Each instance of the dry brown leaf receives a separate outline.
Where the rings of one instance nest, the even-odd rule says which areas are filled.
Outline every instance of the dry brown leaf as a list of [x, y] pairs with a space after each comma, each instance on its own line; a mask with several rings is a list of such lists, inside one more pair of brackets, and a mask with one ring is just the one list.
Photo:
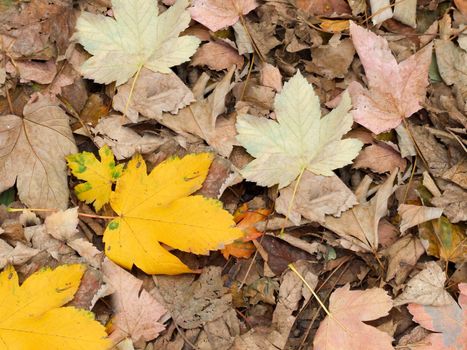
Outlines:
[[467, 220], [467, 191], [453, 184], [449, 184], [445, 189], [442, 195], [433, 197], [431, 201], [433, 205], [443, 209], [443, 213], [447, 216], [452, 223], [456, 223], [458, 222]]
[[[378, 234], [378, 227], [380, 219], [387, 215], [387, 202], [393, 191], [393, 183], [398, 171], [394, 171], [380, 187], [375, 195], [368, 201], [365, 200], [366, 194], [362, 198], [358, 198], [360, 204], [345, 212], [338, 218], [327, 216], [325, 220], [324, 226], [342, 237], [341, 244], [346, 248], [357, 251], [364, 251], [377, 252], [379, 243]], [[365, 181], [362, 181], [362, 187]]]
[[215, 41], [204, 44], [200, 47], [192, 58], [191, 64], [195, 66], [206, 66], [211, 69], [216, 71], [227, 69], [234, 65], [241, 69], [243, 66], [244, 60], [243, 56], [239, 55], [237, 50], [227, 43], [220, 41]]
[[423, 246], [418, 238], [410, 235], [406, 235], [387, 248], [384, 253], [388, 258], [388, 264], [385, 281], [389, 281], [394, 278], [397, 285], [403, 283], [411, 271], [415, 266], [418, 260], [425, 252]]
[[204, 25], [214, 32], [225, 27], [233, 25], [238, 21], [240, 17], [247, 14], [258, 6], [257, 0], [193, 0], [192, 4], [192, 8], [190, 8], [191, 17], [198, 22]]
[[225, 312], [231, 308], [232, 295], [226, 293], [221, 276], [221, 267], [210, 266], [206, 268], [195, 282], [194, 277], [189, 275], [171, 276], [154, 276], [153, 278], [160, 296], [159, 300], [163, 301], [177, 325], [185, 329], [193, 329], [204, 325], [208, 322], [215, 320], [222, 316]]
[[[222, 155], [228, 157], [232, 151], [233, 145], [238, 143], [235, 139], [236, 134], [235, 123], [235, 118], [218, 118], [221, 114], [225, 112], [225, 98], [231, 89], [231, 79], [235, 69], [232, 67], [218, 84], [214, 90], [207, 98], [203, 98], [203, 92], [196, 102], [184, 108], [175, 116], [165, 113], [160, 118], [156, 118], [158, 122], [166, 126], [176, 132], [184, 136], [189, 136], [194, 135], [204, 140]], [[199, 89], [204, 92], [204, 86]], [[203, 77], [204, 83], [208, 82]]]
[[311, 16], [330, 16], [335, 15], [350, 14], [350, 10], [349, 6], [346, 1], [342, 0], [297, 0], [296, 3], [297, 8], [301, 9]]
[[449, 180], [460, 186], [464, 189], [467, 190], [467, 160], [463, 159], [453, 166], [444, 172], [442, 176], [443, 179]]
[[[306, 170], [301, 179], [294, 197], [292, 199], [296, 181], [295, 181], [285, 188], [280, 190], [280, 195], [276, 201], [275, 208], [278, 213], [285, 215], [289, 214], [288, 219], [292, 221], [295, 225], [300, 225], [301, 218], [302, 216], [308, 220], [317, 222], [324, 223], [326, 215], [340, 216], [342, 212], [346, 211], [354, 205], [358, 203], [356, 197], [352, 192], [336, 175], [330, 176], [324, 176], [316, 175]], [[289, 202], [293, 200], [292, 208], [288, 214]]]
[[69, 124], [68, 117], [58, 105], [48, 97], [41, 95], [35, 95], [24, 108], [22, 117], [14, 115], [0, 116], [0, 155], [0, 192], [10, 188], [16, 183], [20, 200], [28, 206], [36, 208], [49, 208], [66, 209], [69, 195], [67, 178], [65, 157], [69, 154], [78, 152], [75, 143]]
[[272, 88], [278, 92], [282, 91], [282, 76], [278, 68], [268, 63], [264, 63], [261, 67], [261, 76], [260, 81], [261, 85]]
[[54, 79], [55, 75], [57, 74], [57, 70], [55, 62], [51, 60], [45, 62], [29, 61], [16, 61], [15, 65], [19, 72], [20, 77], [22, 82], [27, 82], [32, 81], [36, 82], [40, 84], [47, 84], [51, 83]]
[[[132, 96], [126, 115], [133, 123], [137, 122], [139, 114], [151, 119], [159, 117], [165, 112], [176, 114], [182, 108], [194, 101], [194, 97], [191, 91], [175, 73], [166, 74], [152, 71], [143, 67], [135, 84]], [[134, 78], [132, 78], [126, 83], [118, 87], [118, 92], [113, 99], [113, 109], [124, 113]]]
[[100, 120], [96, 127], [91, 130], [95, 136], [93, 141], [100, 147], [107, 145], [111, 148], [115, 156], [119, 160], [129, 158], [133, 156], [136, 153], [144, 154], [153, 152], [168, 140], [162, 136], [154, 135], [146, 133], [141, 136], [133, 130], [124, 126], [124, 121], [121, 116], [114, 115]]
[[370, 321], [388, 315], [389, 311], [393, 306], [391, 298], [382, 288], [375, 288], [364, 290], [356, 290], [350, 291], [350, 286], [348, 284], [343, 287], [339, 288], [332, 293], [330, 297], [329, 308], [332, 317], [328, 316], [321, 322], [313, 342], [315, 350], [346, 349], [375, 350], [393, 350], [391, 343], [393, 338], [386, 333], [364, 323], [361, 321]]
[[157, 337], [166, 327], [159, 322], [161, 318], [167, 310], [142, 287], [143, 281], [135, 277], [106, 258], [102, 265], [104, 276], [104, 282], [109, 285], [112, 290], [112, 303], [116, 314], [112, 323], [112, 332], [109, 337], [116, 343], [127, 337], [131, 337], [134, 343], [141, 339], [148, 341]]
[[432, 261], [426, 264], [423, 270], [413, 277], [407, 284], [402, 293], [394, 301], [394, 306], [397, 306], [410, 303], [415, 303], [424, 305], [443, 306], [452, 303], [452, 298], [448, 292], [443, 288], [446, 280], [446, 275], [436, 262]]
[[443, 214], [443, 209], [423, 206], [411, 205], [401, 204], [398, 209], [399, 214], [401, 217], [400, 231], [403, 233], [408, 229], [424, 222], [439, 218]]
[[40, 250], [29, 247], [24, 244], [20, 242], [16, 243], [15, 247], [13, 247], [2, 239], [0, 239], [0, 269], [3, 269], [7, 264], [16, 265], [20, 265], [26, 262], [31, 258], [36, 255], [40, 252]]
[[395, 149], [388, 145], [383, 143], [377, 143], [367, 147], [362, 150], [354, 161], [353, 166], [355, 168], [368, 168], [378, 173], [382, 173], [389, 172], [395, 168], [398, 168], [402, 171], [404, 171], [407, 163]]

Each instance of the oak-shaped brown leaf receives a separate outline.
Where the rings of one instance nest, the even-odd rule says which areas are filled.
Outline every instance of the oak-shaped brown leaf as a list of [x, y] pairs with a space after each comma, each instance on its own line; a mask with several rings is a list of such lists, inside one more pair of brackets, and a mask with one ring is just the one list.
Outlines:
[[453, 300], [451, 304], [443, 306], [429, 306], [417, 304], [409, 304], [408, 309], [413, 316], [413, 320], [418, 323], [423, 327], [431, 331], [436, 332], [431, 334], [426, 337], [421, 345], [417, 346], [417, 350], [464, 350], [467, 343], [467, 283], [461, 283], [459, 286], [460, 293], [458, 301], [458, 304]]
[[16, 184], [20, 200], [28, 206], [38, 208], [51, 208], [66, 209], [69, 196], [66, 169], [65, 156], [77, 151], [67, 115], [57, 104], [48, 97], [37, 95], [30, 100], [23, 110], [23, 116], [10, 115], [0, 116], [0, 193]]
[[193, 0], [190, 10], [191, 16], [193, 19], [207, 27], [214, 32], [225, 27], [233, 25], [238, 21], [240, 17], [247, 14], [258, 6], [257, 0]]
[[142, 287], [143, 281], [135, 277], [106, 258], [102, 264], [104, 276], [104, 280], [110, 287], [112, 291], [112, 302], [116, 314], [112, 325], [113, 331], [110, 336], [116, 343], [124, 338], [129, 337], [135, 342], [141, 339], [148, 341], [157, 337], [159, 333], [165, 329], [165, 326], [159, 322], [161, 317], [166, 313], [166, 309], [144, 289]]
[[350, 29], [352, 40], [364, 68], [368, 83], [368, 90], [357, 82], [353, 82], [348, 86], [354, 108], [353, 115], [355, 121], [377, 134], [395, 128], [400, 125], [403, 119], [409, 117], [422, 108], [421, 104], [425, 98], [428, 81], [428, 71], [432, 54], [432, 45], [430, 44], [400, 63], [396, 61], [389, 48], [387, 40], [362, 27], [351, 22]]
[[329, 310], [332, 317], [327, 316], [321, 323], [315, 336], [313, 344], [315, 350], [353, 349], [366, 350], [394, 350], [391, 344], [392, 338], [390, 335], [362, 322], [374, 320], [387, 315], [393, 304], [389, 295], [382, 288], [375, 288], [364, 290], [356, 290], [350, 291], [350, 287], [348, 284], [333, 292], [330, 298]]

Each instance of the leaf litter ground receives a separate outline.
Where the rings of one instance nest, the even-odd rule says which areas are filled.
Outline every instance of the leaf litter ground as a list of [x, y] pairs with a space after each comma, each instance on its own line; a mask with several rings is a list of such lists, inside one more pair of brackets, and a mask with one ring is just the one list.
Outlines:
[[318, 0], [308, 1], [204, 0], [29, 1], [0, 1], [0, 240], [1, 348], [184, 349], [464, 349], [467, 342], [466, 267], [467, 171], [465, 134], [467, 125], [467, 9], [462, 1], [374, 1]]

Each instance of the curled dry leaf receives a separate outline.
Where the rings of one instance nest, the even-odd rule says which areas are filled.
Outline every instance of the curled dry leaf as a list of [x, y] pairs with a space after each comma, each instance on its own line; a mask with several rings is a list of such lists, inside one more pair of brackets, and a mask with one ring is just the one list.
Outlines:
[[109, 260], [105, 259], [102, 265], [104, 276], [104, 282], [111, 288], [113, 309], [116, 313], [112, 322], [110, 338], [116, 343], [125, 338], [130, 336], [134, 343], [141, 339], [148, 341], [157, 337], [166, 327], [160, 321], [161, 317], [168, 311], [142, 287], [143, 281], [135, 277], [131, 274], [113, 263]]
[[439, 208], [411, 205], [401, 204], [398, 209], [399, 214], [402, 220], [400, 226], [401, 233], [405, 232], [408, 229], [421, 223], [440, 218], [443, 212], [443, 210]]
[[426, 350], [464, 350], [467, 343], [467, 283], [461, 283], [459, 286], [460, 293], [458, 301], [458, 305], [454, 300], [449, 305], [441, 306], [431, 306], [415, 304], [408, 304], [408, 310], [414, 316], [413, 320], [418, 323], [423, 327], [431, 331], [437, 333], [432, 333], [425, 338], [423, 343], [427, 345], [417, 346], [417, 349]]
[[14, 265], [20, 265], [26, 262], [31, 258], [41, 252], [39, 249], [32, 248], [20, 242], [16, 242], [16, 246], [12, 246], [2, 239], [0, 239], [0, 269], [2, 269], [9, 264]]
[[[326, 215], [340, 216], [342, 212], [346, 211], [354, 205], [358, 203], [356, 197], [352, 192], [336, 175], [330, 176], [326, 176], [316, 175], [306, 170], [301, 179], [294, 197], [293, 194], [296, 182], [291, 183], [289, 186], [280, 190], [280, 195], [275, 204], [275, 208], [278, 213], [285, 215], [289, 214], [288, 217], [295, 225], [300, 225], [300, 221], [302, 216], [308, 220], [317, 222], [324, 223]], [[288, 210], [291, 200], [293, 200], [292, 208], [288, 214]]]
[[411, 303], [426, 305], [437, 306], [449, 305], [453, 302], [452, 298], [448, 292], [443, 288], [446, 280], [446, 274], [436, 262], [432, 261], [426, 264], [423, 270], [416, 275], [408, 282], [401, 295], [398, 296], [394, 301], [395, 306]]
[[368, 90], [355, 81], [349, 85], [349, 92], [352, 98], [352, 103], [355, 108], [352, 112], [355, 121], [377, 134], [395, 128], [400, 125], [403, 119], [409, 117], [422, 108], [421, 103], [424, 102], [428, 83], [428, 69], [431, 61], [432, 51], [432, 44], [428, 45], [402, 62], [398, 64], [391, 52], [387, 40], [352, 22], [350, 28], [352, 40], [364, 68], [368, 83]]
[[0, 132], [0, 193], [16, 184], [20, 200], [28, 206], [36, 208], [49, 208], [66, 209], [69, 195], [66, 171], [65, 157], [69, 154], [77, 151], [69, 124], [68, 117], [65, 113], [51, 98], [41, 95], [35, 95], [24, 108], [22, 117], [14, 115], [6, 115], [1, 117]]
[[195, 66], [206, 66], [211, 69], [216, 71], [227, 69], [234, 65], [241, 69], [243, 66], [244, 60], [243, 56], [239, 55], [237, 50], [227, 43], [220, 41], [215, 41], [204, 44], [200, 47], [192, 58], [191, 64]]
[[363, 149], [353, 163], [353, 168], [368, 168], [378, 173], [382, 173], [389, 172], [395, 168], [399, 168], [403, 172], [407, 166], [407, 161], [401, 157], [400, 153], [389, 145], [382, 143], [376, 143]]
[[240, 17], [247, 14], [258, 6], [257, 0], [193, 0], [190, 12], [193, 19], [207, 27], [214, 32], [225, 27], [234, 25], [238, 21]]
[[115, 19], [86, 12], [81, 13], [76, 25], [76, 32], [73, 37], [93, 56], [81, 66], [81, 74], [99, 83], [107, 84], [116, 81], [117, 86], [125, 83], [143, 67], [147, 68], [155, 72], [170, 73], [170, 67], [178, 65], [188, 60], [194, 54], [201, 40], [193, 36], [178, 37], [180, 33], [187, 28], [191, 19], [189, 13], [186, 9], [189, 4], [188, 0], [179, 0], [162, 14], [158, 15], [158, 7], [156, 2], [151, 0], [136, 0], [132, 1], [120, 0], [112, 0], [112, 9]]
[[321, 322], [313, 342], [315, 350], [321, 350], [339, 349], [384, 350], [393, 350], [391, 336], [377, 329], [362, 322], [374, 320], [389, 314], [389, 311], [393, 306], [391, 298], [382, 288], [375, 288], [364, 290], [356, 290], [350, 291], [350, 287], [348, 284], [333, 292], [330, 297], [329, 310], [332, 316], [328, 316]]
[[388, 258], [388, 264], [386, 276], [386, 281], [389, 281], [394, 278], [397, 285], [403, 283], [411, 271], [415, 266], [418, 260], [425, 252], [424, 248], [419, 239], [410, 235], [405, 235], [386, 249], [384, 253]]
[[140, 73], [135, 84], [131, 99], [128, 107], [126, 106], [133, 82], [135, 78], [130, 79], [128, 82], [118, 87], [117, 93], [113, 98], [113, 108], [118, 111], [124, 113], [127, 107], [126, 115], [132, 122], [137, 123], [139, 114], [148, 118], [153, 119], [160, 116], [165, 112], [176, 114], [179, 110], [194, 101], [194, 97], [191, 91], [175, 73], [171, 72], [166, 74], [152, 71], [143, 67]]
[[246, 114], [238, 117], [236, 126], [238, 133], [237, 139], [255, 159], [240, 172], [246, 179], [268, 187], [278, 184], [281, 189], [294, 181], [303, 171], [308, 170], [318, 175], [330, 176], [334, 174], [333, 170], [347, 165], [356, 157], [362, 146], [361, 141], [354, 139], [347, 139], [341, 140], [342, 136], [350, 130], [353, 122], [352, 117], [348, 112], [351, 107], [349, 95], [345, 93], [338, 107], [321, 119], [320, 103], [311, 85], [299, 72], [285, 84], [281, 93], [276, 96], [274, 105], [277, 118], [277, 122], [266, 118], [261, 118]]

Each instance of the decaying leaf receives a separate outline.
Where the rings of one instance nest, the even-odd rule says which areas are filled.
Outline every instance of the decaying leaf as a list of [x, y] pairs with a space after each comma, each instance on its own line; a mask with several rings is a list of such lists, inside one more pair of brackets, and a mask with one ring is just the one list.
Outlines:
[[0, 268], [3, 269], [7, 264], [15, 265], [19, 265], [24, 263], [34, 256], [38, 254], [40, 250], [30, 247], [18, 241], [14, 247], [9, 244], [2, 239], [0, 239]]
[[104, 276], [104, 282], [111, 288], [113, 308], [116, 313], [112, 322], [112, 331], [110, 338], [116, 343], [129, 336], [135, 343], [141, 339], [148, 341], [157, 337], [162, 330], [166, 329], [164, 325], [160, 323], [160, 318], [168, 311], [142, 287], [143, 282], [107, 259], [105, 259], [102, 265]]
[[177, 274], [192, 271], [176, 257], [163, 248], [159, 242], [180, 250], [200, 254], [206, 254], [211, 250], [215, 250], [243, 236], [241, 230], [235, 228], [232, 216], [224, 210], [218, 201], [200, 196], [188, 196], [201, 187], [207, 175], [213, 156], [206, 153], [196, 155], [188, 155], [181, 159], [174, 158], [163, 161], [147, 175], [146, 164], [141, 155], [136, 155], [130, 160], [124, 173], [117, 181], [115, 192], [111, 194], [110, 205], [119, 216], [108, 224], [104, 234], [105, 253], [111, 260], [128, 269], [135, 265], [148, 274]]
[[155, 72], [170, 73], [170, 67], [178, 65], [188, 60], [195, 52], [200, 42], [198, 38], [191, 36], [178, 37], [180, 33], [188, 27], [191, 18], [187, 10], [188, 0], [179, 0], [165, 12], [158, 16], [157, 2], [150, 0], [137, 0], [133, 1], [119, 0], [112, 0], [112, 10], [115, 18], [84, 12], [80, 15], [76, 25], [76, 32], [73, 38], [79, 42], [93, 56], [81, 66], [81, 74], [99, 83], [108, 84], [114, 81], [119, 85], [125, 83], [143, 67]]
[[453, 300], [449, 305], [441, 306], [431, 306], [415, 304], [409, 304], [408, 309], [413, 316], [413, 320], [418, 323], [423, 327], [435, 333], [430, 334], [424, 341], [425, 345], [416, 348], [423, 350], [463, 350], [467, 341], [467, 283], [459, 283], [460, 296], [459, 294], [458, 304]]
[[105, 327], [93, 319], [93, 315], [89, 312], [71, 307], [61, 307], [72, 299], [78, 288], [85, 269], [83, 265], [64, 265], [53, 270], [49, 269], [44, 269], [31, 275], [20, 287], [18, 276], [13, 267], [9, 266], [0, 273], [0, 292], [2, 296], [2, 304], [0, 326], [0, 336], [2, 340], [2, 349], [62, 349], [79, 350], [83, 349], [96, 350], [107, 350], [110, 344], [106, 337]]
[[68, 154], [77, 152], [76, 147], [69, 124], [68, 117], [58, 105], [48, 97], [41, 95], [37, 95], [30, 100], [23, 110], [23, 117], [12, 115], [1, 116], [0, 131], [0, 193], [16, 184], [20, 200], [25, 204], [34, 208], [49, 208], [66, 209], [69, 195], [66, 172], [66, 165], [65, 158]]
[[[381, 218], [387, 215], [387, 202], [393, 191], [393, 182], [398, 172], [394, 171], [381, 186], [375, 195], [368, 201], [366, 201], [366, 195], [359, 199], [359, 204], [355, 206], [351, 209], [342, 213], [341, 217], [337, 218], [328, 215], [325, 220], [324, 226], [337, 234], [343, 238], [341, 244], [345, 247], [356, 251], [360, 250], [376, 252], [379, 244], [378, 233], [378, 228]], [[366, 184], [363, 180], [361, 184]]]
[[241, 69], [244, 62], [243, 56], [239, 55], [238, 51], [227, 43], [220, 41], [216, 41], [203, 44], [192, 58], [191, 64], [195, 66], [202, 66], [204, 65], [214, 70], [222, 70], [227, 69], [234, 65]]
[[118, 87], [118, 92], [113, 98], [113, 108], [118, 111], [124, 113], [126, 108], [126, 116], [134, 123], [138, 121], [139, 114], [151, 119], [161, 116], [163, 112], [167, 112], [175, 114], [182, 108], [193, 102], [194, 97], [191, 91], [175, 73], [171, 72], [167, 74], [156, 72], [143, 68], [140, 73], [135, 84], [132, 96], [128, 106], [126, 106], [130, 95], [131, 87], [135, 78], [130, 79], [128, 82]]
[[[302, 216], [308, 220], [317, 222], [324, 223], [325, 219], [325, 215], [332, 215], [337, 217], [357, 203], [357, 199], [350, 189], [335, 175], [331, 176], [326, 176], [316, 175], [307, 171], [302, 176], [294, 197], [293, 196], [295, 185], [295, 181], [287, 187], [280, 190], [280, 195], [275, 204], [276, 212], [284, 215], [288, 215], [288, 219], [292, 221], [295, 225], [300, 225], [300, 221]], [[292, 208], [288, 214], [288, 209], [292, 199], [293, 201]]]
[[99, 211], [103, 205], [109, 202], [112, 190], [112, 186], [122, 174], [123, 168], [123, 164], [116, 165], [111, 149], [105, 144], [99, 151], [100, 161], [96, 158], [94, 154], [89, 152], [84, 152], [68, 155], [66, 158], [68, 166], [71, 170], [73, 175], [85, 182], [75, 186], [75, 192], [79, 200], [89, 203], [93, 203], [95, 210]]
[[376, 319], [388, 315], [389, 311], [393, 306], [390, 296], [381, 288], [375, 288], [364, 290], [356, 290], [350, 291], [350, 286], [347, 284], [346, 286], [339, 288], [331, 294], [329, 309], [332, 317], [327, 316], [321, 323], [313, 341], [314, 349], [319, 350], [341, 349], [384, 350], [392, 350], [393, 348], [391, 344], [392, 340], [391, 336], [377, 329], [362, 322]]
[[421, 103], [425, 100], [426, 90], [428, 83], [428, 69], [431, 61], [432, 51], [432, 44], [428, 45], [402, 62], [398, 64], [391, 52], [386, 39], [375, 34], [370, 31], [351, 22], [350, 29], [352, 40], [364, 68], [368, 83], [368, 90], [356, 82], [352, 82], [349, 87], [349, 92], [352, 98], [352, 103], [355, 108], [352, 112], [355, 121], [377, 134], [395, 128], [400, 125], [403, 119], [409, 117], [422, 108]]
[[396, 150], [389, 145], [382, 143], [376, 143], [363, 149], [353, 163], [353, 168], [368, 168], [378, 173], [382, 173], [389, 172], [395, 168], [399, 168], [403, 172], [405, 169], [407, 163]]
[[397, 306], [410, 303], [413, 303], [425, 305], [438, 306], [448, 305], [452, 302], [452, 298], [448, 292], [443, 288], [446, 280], [446, 274], [436, 262], [432, 261], [425, 265], [425, 268], [411, 279], [407, 284], [403, 291], [403, 293], [394, 300], [394, 305]]
[[234, 25], [238, 21], [240, 17], [247, 14], [258, 6], [257, 0], [193, 0], [192, 7], [190, 9], [191, 15], [193, 19], [207, 27], [214, 32], [225, 27]]
[[408, 229], [419, 224], [441, 217], [443, 210], [439, 208], [435, 208], [431, 207], [401, 204], [398, 209], [400, 215], [402, 220], [400, 226], [401, 233], [405, 232]]
[[411, 271], [415, 266], [418, 260], [425, 252], [423, 246], [418, 238], [410, 235], [405, 235], [386, 249], [384, 253], [388, 258], [388, 264], [386, 276], [386, 282], [394, 278], [397, 285], [403, 283]]
[[441, 196], [436, 196], [432, 198], [431, 202], [438, 207], [442, 208], [445, 215], [449, 218], [452, 223], [456, 223], [458, 222], [467, 220], [467, 191], [455, 185], [451, 184], [445, 187], [445, 189]]
[[332, 170], [342, 167], [348, 164], [356, 157], [362, 146], [361, 141], [354, 139], [347, 139], [341, 140], [342, 136], [351, 129], [353, 120], [348, 112], [351, 107], [349, 94], [344, 94], [341, 104], [321, 120], [319, 100], [315, 94], [312, 87], [299, 72], [286, 83], [281, 93], [276, 96], [275, 103], [275, 110], [278, 122], [264, 118], [260, 118], [250, 115], [241, 115], [237, 119], [238, 140], [255, 159], [244, 168], [241, 172], [244, 177], [263, 186], [272, 186], [278, 183], [280, 188], [287, 186], [303, 171], [308, 170], [318, 175], [330, 176], [334, 174]]

